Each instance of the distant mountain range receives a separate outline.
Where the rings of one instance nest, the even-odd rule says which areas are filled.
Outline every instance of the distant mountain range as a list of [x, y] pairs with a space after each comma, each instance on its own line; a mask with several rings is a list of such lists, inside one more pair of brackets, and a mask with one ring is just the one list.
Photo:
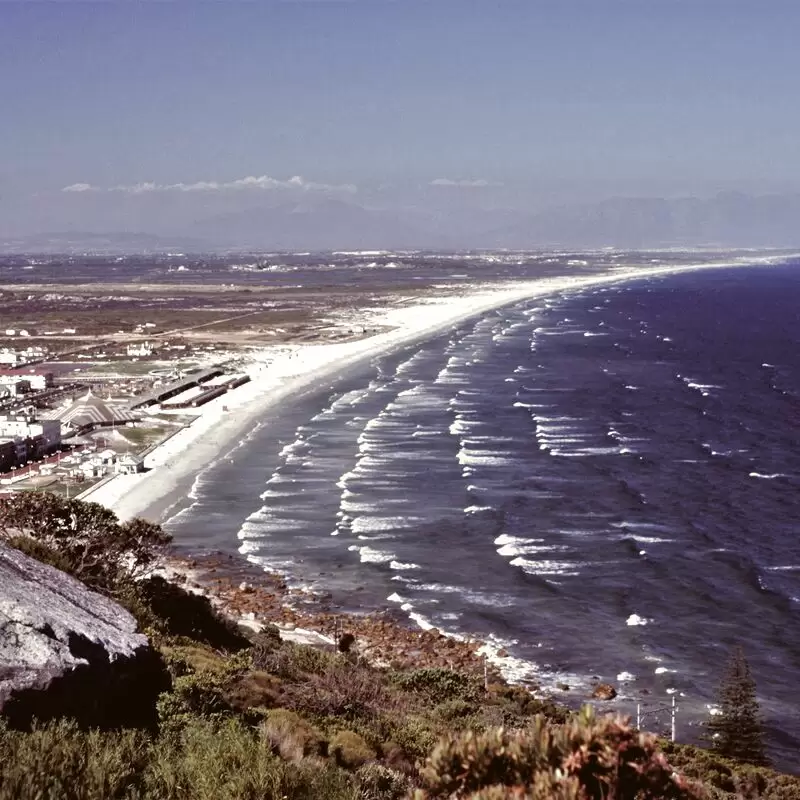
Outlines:
[[441, 249], [490, 248], [524, 249], [555, 246], [632, 248], [682, 246], [752, 247], [800, 247], [800, 194], [749, 195], [738, 193], [722, 193], [710, 198], [615, 198], [592, 204], [560, 206], [529, 215], [519, 210], [452, 209], [433, 212], [415, 208], [372, 208], [331, 197], [306, 197], [204, 218], [173, 235], [69, 232], [0, 241], [3, 252], [35, 251], [162, 252], [169, 250], [194, 251], [230, 249], [298, 250], [422, 248]]
[[172, 236], [163, 236], [145, 233], [113, 232], [101, 233], [81, 231], [71, 231], [39, 234], [17, 237], [0, 238], [0, 253], [83, 254], [87, 253], [110, 254], [124, 254], [180, 252], [201, 252], [214, 249], [211, 242], [178, 235]]

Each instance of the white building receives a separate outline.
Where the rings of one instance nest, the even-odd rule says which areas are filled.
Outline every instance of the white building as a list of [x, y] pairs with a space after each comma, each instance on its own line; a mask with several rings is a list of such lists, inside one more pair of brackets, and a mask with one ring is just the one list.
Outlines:
[[41, 372], [31, 368], [22, 367], [17, 369], [0, 368], [0, 378], [12, 378], [16, 381], [23, 380], [29, 383], [30, 389], [38, 391], [43, 390], [53, 385], [53, 374], [50, 372]]
[[115, 465], [115, 472], [118, 474], [135, 474], [143, 471], [143, 462], [141, 458], [132, 454], [123, 454], [117, 461]]
[[0, 385], [9, 391], [10, 395], [15, 396], [29, 392], [31, 389], [30, 380], [16, 375], [6, 375], [0, 374]]
[[21, 361], [21, 355], [15, 351], [7, 348], [0, 350], [0, 364], [15, 365], [19, 364]]
[[18, 415], [0, 415], [0, 439], [8, 438], [17, 439], [34, 438], [38, 436], [42, 437], [45, 449], [49, 451], [57, 449], [61, 444], [61, 422], [57, 420], [39, 420], [31, 416]]
[[140, 344], [132, 344], [127, 346], [126, 351], [128, 356], [141, 357], [147, 357], [153, 354], [153, 347], [148, 341]]

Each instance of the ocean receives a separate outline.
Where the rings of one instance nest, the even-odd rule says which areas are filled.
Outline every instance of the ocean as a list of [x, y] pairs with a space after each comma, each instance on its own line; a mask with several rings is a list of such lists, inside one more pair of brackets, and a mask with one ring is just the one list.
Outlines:
[[[267, 569], [287, 572], [295, 583], [327, 593], [343, 611], [394, 608], [415, 624], [485, 641], [502, 654], [505, 672], [515, 680], [535, 682], [564, 702], [580, 703], [597, 678], [617, 686], [619, 698], [606, 706], [632, 714], [638, 702], [646, 712], [677, 699], [679, 741], [697, 741], [730, 650], [741, 643], [755, 675], [771, 753], [779, 767], [800, 770], [800, 716], [795, 688], [800, 678], [800, 524], [796, 492], [800, 486], [800, 264], [708, 270], [609, 284], [516, 304], [454, 327], [449, 333], [384, 356], [308, 392], [251, 431], [248, 438], [197, 476], [188, 505], [165, 525], [185, 551], [236, 550]], [[664, 731], [669, 723], [667, 714], [652, 714], [646, 727]]]

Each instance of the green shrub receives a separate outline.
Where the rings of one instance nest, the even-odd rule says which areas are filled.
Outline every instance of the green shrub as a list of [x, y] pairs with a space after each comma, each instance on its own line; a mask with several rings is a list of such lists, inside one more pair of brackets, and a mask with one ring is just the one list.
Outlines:
[[235, 652], [251, 647], [251, 642], [238, 628], [236, 624], [216, 610], [207, 597], [189, 592], [176, 584], [167, 581], [158, 575], [138, 582], [124, 599], [134, 613], [142, 614], [142, 609], [150, 613], [142, 622], [147, 622], [161, 632], [170, 636], [185, 637], [195, 642], [206, 644], [215, 649]]
[[324, 754], [327, 747], [327, 743], [321, 733], [309, 722], [290, 710], [280, 708], [269, 711], [261, 727], [261, 734], [268, 742], [273, 752], [290, 761], [298, 761], [307, 755]]
[[624, 720], [608, 717], [596, 719], [591, 709], [585, 708], [577, 719], [565, 725], [550, 725], [544, 717], [536, 717], [529, 729], [512, 734], [499, 728], [480, 735], [471, 731], [447, 737], [434, 748], [422, 773], [427, 791], [417, 794], [421, 798], [469, 797], [481, 792], [483, 797], [515, 796], [502, 793], [512, 787], [520, 787], [520, 797], [568, 797], [605, 798], [611, 796], [621, 799], [668, 798], [699, 798], [697, 791], [684, 780], [676, 775], [656, 746], [656, 738], [634, 731]]
[[233, 711], [243, 713], [256, 709], [274, 708], [279, 702], [281, 683], [279, 679], [269, 673], [258, 671], [250, 671], [234, 679], [225, 687], [224, 696], [226, 701]]
[[105, 733], [80, 731], [74, 722], [60, 721], [35, 728], [27, 733], [6, 730], [0, 721], [0, 800], [107, 800], [132, 796], [143, 788], [147, 759], [147, 739], [143, 734], [132, 731]]
[[161, 727], [172, 730], [181, 728], [199, 716], [212, 717], [230, 713], [232, 709], [225, 696], [224, 680], [220, 675], [209, 672], [201, 672], [184, 675], [175, 679], [171, 691], [162, 693], [157, 702], [158, 719]]
[[467, 674], [446, 669], [433, 667], [429, 667], [406, 672], [394, 673], [393, 682], [404, 691], [423, 694], [435, 704], [457, 699], [469, 702], [474, 701], [480, 697], [483, 691], [482, 682], [476, 678]]
[[662, 741], [661, 746], [670, 763], [683, 774], [700, 781], [709, 789], [715, 792], [715, 796], [730, 795], [747, 798], [758, 797], [767, 800], [794, 800], [800, 796], [800, 777], [779, 774], [771, 770], [737, 762], [719, 755], [715, 752], [687, 745], [676, 744], [668, 741]]
[[333, 654], [311, 646], [285, 642], [279, 647], [271, 649], [262, 645], [254, 654], [253, 663], [256, 668], [273, 674], [287, 681], [301, 681], [309, 675], [321, 675], [338, 663], [338, 658]]
[[165, 662], [173, 677], [178, 677], [199, 672], [209, 672], [222, 675], [229, 670], [229, 662], [225, 655], [206, 646], [192, 644], [188, 645], [181, 645], [163, 646], [160, 649]]
[[337, 733], [331, 740], [329, 744], [329, 751], [339, 765], [351, 769], [358, 768], [366, 762], [372, 760], [376, 757], [376, 753], [359, 734], [348, 730], [344, 730]]
[[358, 795], [347, 774], [324, 762], [307, 760], [294, 764], [287, 763], [273, 755], [270, 741], [232, 719], [219, 723], [195, 719], [176, 737], [169, 737], [165, 746], [159, 748], [147, 776], [147, 785], [143, 798], [158, 800], [356, 800]]
[[169, 799], [190, 798], [197, 800], [280, 798], [282, 766], [272, 755], [269, 746], [235, 720], [228, 720], [220, 724], [205, 720], [191, 719], [179, 736], [167, 737], [157, 751], [147, 777], [146, 797]]
[[[93, 589], [111, 593], [134, 578], [141, 576], [164, 551], [171, 538], [158, 526], [141, 519], [120, 522], [114, 513], [97, 503], [71, 500], [50, 492], [19, 492], [0, 498], [0, 537], [40, 559], [55, 564]], [[35, 544], [26, 543], [26, 539], [33, 540]]]
[[454, 698], [438, 704], [433, 710], [433, 714], [436, 718], [446, 722], [452, 722], [458, 720], [462, 721], [466, 718], [470, 717], [476, 712], [476, 705], [461, 698]]
[[407, 795], [411, 788], [411, 782], [407, 776], [402, 773], [377, 763], [367, 763], [357, 769], [355, 776], [362, 800], [399, 800]]
[[282, 647], [282, 641], [280, 631], [275, 625], [267, 624], [259, 632], [251, 637], [252, 641], [252, 650], [251, 655], [254, 668], [261, 670], [265, 669], [265, 659], [277, 650]]
[[338, 662], [321, 675], [312, 675], [305, 681], [286, 687], [285, 697], [288, 707], [317, 716], [334, 716], [351, 720], [370, 719], [382, 713], [390, 713], [396, 707], [396, 698], [389, 693], [378, 673], [370, 669], [350, 665], [345, 662]]
[[393, 741], [407, 754], [414, 760], [424, 758], [429, 754], [439, 738], [437, 731], [433, 729], [431, 723], [419, 716], [405, 716], [398, 720], [398, 724], [393, 734]]

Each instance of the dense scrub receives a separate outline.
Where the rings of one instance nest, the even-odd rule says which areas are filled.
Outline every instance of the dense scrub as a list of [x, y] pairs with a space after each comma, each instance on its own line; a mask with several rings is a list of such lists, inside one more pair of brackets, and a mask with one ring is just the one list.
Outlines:
[[[122, 558], [113, 574], [91, 568], [91, 584], [130, 608], [157, 648], [167, 681], [152, 710], [156, 724], [137, 730], [84, 730], [75, 721], [58, 720], [23, 731], [5, 727], [0, 716], [0, 800], [132, 800], [141, 798], [195, 800], [379, 800], [467, 798], [482, 800], [563, 798], [720, 798], [727, 797], [800, 798], [800, 779], [722, 759], [707, 751], [661, 743], [632, 729], [623, 719], [597, 718], [587, 709], [577, 715], [502, 683], [488, 684], [466, 673], [431, 667], [402, 671], [372, 667], [357, 655], [357, 647], [325, 650], [282, 641], [275, 627], [248, 636], [214, 611], [209, 601], [157, 578], [134, 580]], [[46, 560], [79, 575], [75, 546], [61, 547], [61, 532], [44, 540], [25, 535], [22, 546]]]

